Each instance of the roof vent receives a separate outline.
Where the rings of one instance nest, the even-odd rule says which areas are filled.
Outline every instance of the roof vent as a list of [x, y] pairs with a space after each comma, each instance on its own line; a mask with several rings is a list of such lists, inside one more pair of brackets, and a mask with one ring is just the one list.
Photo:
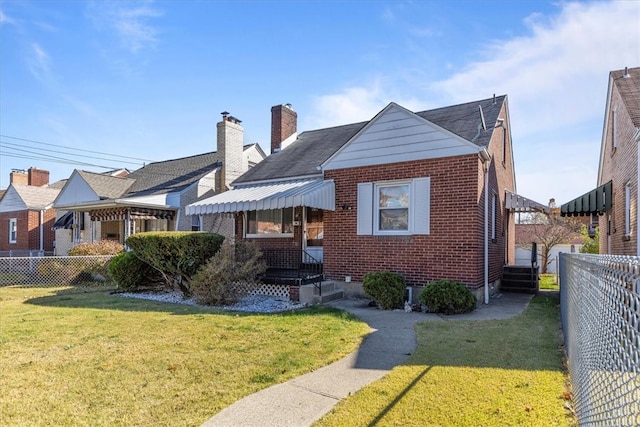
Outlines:
[[495, 92], [493, 95], [493, 102], [492, 102], [494, 106], [497, 102], [496, 99], [496, 97]]
[[628, 67], [625, 67], [625, 69], [624, 73], [623, 78], [629, 78], [630, 76], [628, 72]]

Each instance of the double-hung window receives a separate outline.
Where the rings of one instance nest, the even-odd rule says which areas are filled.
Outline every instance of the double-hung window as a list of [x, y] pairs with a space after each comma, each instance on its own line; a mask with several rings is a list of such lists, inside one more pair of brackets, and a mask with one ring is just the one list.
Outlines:
[[286, 208], [282, 209], [252, 211], [247, 212], [247, 229], [246, 231], [247, 237], [289, 237], [293, 236], [293, 208]]
[[363, 183], [358, 183], [357, 231], [358, 235], [402, 235], [429, 234], [430, 196], [430, 177], [403, 180]]
[[9, 219], [9, 243], [16, 243], [17, 241], [17, 218], [13, 218]]

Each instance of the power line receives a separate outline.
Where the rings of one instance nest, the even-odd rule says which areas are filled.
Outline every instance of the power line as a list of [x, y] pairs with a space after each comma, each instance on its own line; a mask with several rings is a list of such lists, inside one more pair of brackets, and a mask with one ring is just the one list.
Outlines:
[[[81, 157], [78, 154], [60, 151], [43, 148], [38, 148], [39, 152], [35, 153], [31, 151], [23, 149], [20, 144], [15, 144], [0, 140], [0, 147], [3, 147], [35, 154], [41, 154], [40, 151], [50, 152], [52, 153], [64, 155], [76, 156]], [[107, 158], [88, 155], [83, 155], [82, 158], [90, 158], [99, 160], [103, 160], [112, 161], [117, 159], [111, 159]], [[141, 162], [134, 162], [121, 160], [117, 160], [121, 163], [124, 163], [136, 165], [141, 165]], [[57, 158], [59, 157], [52, 156], [52, 158]], [[87, 149], [82, 151], [88, 151]]]
[[43, 145], [62, 148], [71, 149], [77, 151], [85, 152], [95, 154], [105, 155], [113, 157], [123, 158], [135, 160], [138, 160], [149, 163], [156, 161], [154, 160], [134, 157], [108, 153], [91, 150], [87, 150], [69, 146], [47, 143], [39, 141], [23, 138], [8, 135], [4, 135], [0, 134], [0, 137], [26, 142]]

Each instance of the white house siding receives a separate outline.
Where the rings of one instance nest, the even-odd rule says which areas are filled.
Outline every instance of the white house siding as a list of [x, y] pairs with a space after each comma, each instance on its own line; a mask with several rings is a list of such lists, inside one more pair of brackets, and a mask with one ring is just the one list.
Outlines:
[[[579, 244], [572, 245], [568, 244], [561, 244], [553, 247], [550, 252], [550, 261], [547, 268], [547, 273], [556, 273], [557, 269], [557, 259], [560, 253], [579, 253], [580, 249], [583, 245]], [[531, 265], [531, 251], [530, 247], [516, 247], [516, 265]], [[538, 265], [540, 266], [542, 261], [541, 260], [540, 249], [538, 246]]]
[[4, 196], [0, 202], [0, 212], [15, 212], [22, 211], [27, 209], [27, 207], [23, 200], [13, 187], [14, 186], [10, 186], [7, 190]]
[[439, 158], [477, 153], [479, 148], [469, 142], [397, 105], [392, 103], [376, 117], [347, 144], [323, 165], [323, 169], [328, 170], [355, 167], [376, 165], [415, 160]]

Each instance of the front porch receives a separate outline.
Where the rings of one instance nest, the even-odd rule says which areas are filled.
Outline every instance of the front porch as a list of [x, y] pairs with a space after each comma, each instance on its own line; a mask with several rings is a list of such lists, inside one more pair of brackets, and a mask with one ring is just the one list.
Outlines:
[[322, 262], [316, 259], [306, 251], [298, 249], [263, 249], [263, 259], [267, 266], [267, 270], [261, 277], [261, 281], [267, 288], [274, 287], [279, 295], [284, 291], [277, 288], [287, 288], [290, 299], [299, 301], [303, 303], [316, 304], [344, 297], [344, 292], [336, 287], [335, 281], [325, 281]]

